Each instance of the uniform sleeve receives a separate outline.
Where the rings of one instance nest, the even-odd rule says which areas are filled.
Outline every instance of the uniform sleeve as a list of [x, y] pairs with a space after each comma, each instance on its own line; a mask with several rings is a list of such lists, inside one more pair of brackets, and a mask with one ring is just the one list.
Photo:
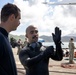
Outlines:
[[61, 61], [63, 58], [63, 52], [61, 47], [61, 43], [60, 43], [56, 45], [56, 50], [54, 54], [55, 55], [53, 55], [50, 57], [54, 60]]
[[75, 46], [73, 42], [73, 49], [75, 49]]

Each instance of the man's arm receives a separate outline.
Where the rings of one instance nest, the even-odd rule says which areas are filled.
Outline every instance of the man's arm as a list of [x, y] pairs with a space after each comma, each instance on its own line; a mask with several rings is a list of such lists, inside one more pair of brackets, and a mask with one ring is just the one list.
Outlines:
[[61, 31], [57, 26], [55, 29], [55, 33], [52, 33], [53, 39], [54, 42], [56, 46], [56, 50], [54, 54], [51, 58], [55, 60], [60, 60], [58, 61], [62, 60], [63, 56], [63, 53], [61, 45]]
[[28, 50], [21, 50], [19, 54], [19, 57], [20, 61], [22, 64], [23, 65], [28, 68], [33, 66], [37, 64], [43, 60], [44, 59], [49, 57], [51, 53], [52, 54], [54, 52], [50, 51], [55, 49], [51, 46], [50, 47], [46, 49], [46, 50], [35, 56], [30, 58], [28, 52]]

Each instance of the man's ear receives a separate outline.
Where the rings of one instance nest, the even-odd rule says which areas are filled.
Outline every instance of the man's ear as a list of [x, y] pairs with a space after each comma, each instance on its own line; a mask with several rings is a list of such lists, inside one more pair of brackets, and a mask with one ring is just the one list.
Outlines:
[[15, 17], [13, 13], [10, 17], [10, 19], [12, 22], [14, 18], [15, 20]]

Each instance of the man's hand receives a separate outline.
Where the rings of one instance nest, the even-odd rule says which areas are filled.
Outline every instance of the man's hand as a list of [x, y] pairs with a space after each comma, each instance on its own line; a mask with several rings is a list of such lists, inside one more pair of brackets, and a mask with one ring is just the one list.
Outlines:
[[55, 33], [56, 34], [52, 33], [53, 40], [57, 46], [58, 43], [61, 43], [61, 30], [57, 27], [55, 27]]

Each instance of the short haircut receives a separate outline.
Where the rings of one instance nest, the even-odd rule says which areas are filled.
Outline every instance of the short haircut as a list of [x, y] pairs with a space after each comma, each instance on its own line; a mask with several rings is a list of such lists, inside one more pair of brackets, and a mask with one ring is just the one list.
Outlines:
[[25, 33], [26, 32], [27, 33], [30, 27], [31, 28], [38, 28], [33, 25], [29, 25], [26, 29]]
[[1, 11], [1, 21], [5, 22], [6, 20], [7, 22], [7, 18], [8, 19], [10, 15], [14, 14], [16, 19], [18, 15], [20, 11], [20, 10], [15, 4], [7, 3], [8, 4], [4, 5]]
[[73, 38], [69, 39], [73, 41], [74, 39]]

